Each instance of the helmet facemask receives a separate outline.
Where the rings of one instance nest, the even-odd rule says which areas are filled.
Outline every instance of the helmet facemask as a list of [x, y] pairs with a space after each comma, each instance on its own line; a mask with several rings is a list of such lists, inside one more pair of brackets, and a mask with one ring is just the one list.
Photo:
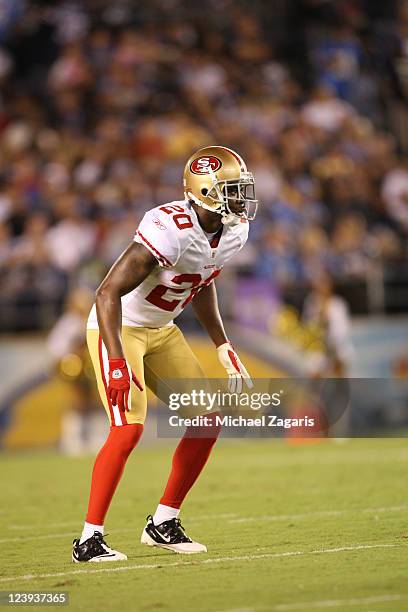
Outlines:
[[[255, 181], [252, 173], [247, 171], [241, 173], [240, 178], [236, 179], [222, 180], [218, 180], [214, 172], [209, 168], [209, 173], [212, 179], [212, 184], [210, 188], [203, 196], [209, 199], [218, 207], [210, 206], [200, 200], [189, 193], [185, 194], [197, 204], [210, 211], [216, 212], [222, 216], [223, 223], [228, 225], [238, 223], [242, 219], [249, 220], [253, 220], [256, 215], [258, 205], [258, 201], [255, 196]], [[233, 205], [237, 202], [243, 203], [244, 205], [241, 211], [233, 211]]]

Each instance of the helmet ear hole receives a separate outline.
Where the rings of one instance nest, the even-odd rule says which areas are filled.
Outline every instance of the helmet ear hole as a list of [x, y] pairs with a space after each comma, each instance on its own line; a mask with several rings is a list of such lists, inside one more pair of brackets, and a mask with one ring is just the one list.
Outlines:
[[204, 189], [201, 189], [201, 193], [204, 197], [205, 196], [208, 194], [208, 190], [206, 188], [202, 188]]

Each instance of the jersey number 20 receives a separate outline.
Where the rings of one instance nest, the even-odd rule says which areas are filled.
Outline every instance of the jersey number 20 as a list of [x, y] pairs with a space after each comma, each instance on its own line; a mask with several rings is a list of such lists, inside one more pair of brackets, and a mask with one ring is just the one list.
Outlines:
[[170, 288], [164, 285], [157, 285], [146, 297], [147, 301], [161, 309], [169, 312], [174, 311], [181, 301], [177, 299], [169, 300], [165, 299], [164, 296], [168, 290], [173, 292], [182, 294], [189, 288], [191, 289], [190, 293], [181, 305], [183, 309], [194, 297], [198, 291], [207, 286], [220, 274], [221, 270], [215, 270], [202, 284], [201, 282], [202, 278], [200, 274], [182, 274], [174, 276], [170, 281], [176, 284], [180, 285], [184, 283], [189, 283], [190, 287], [186, 287], [182, 289]]
[[[180, 206], [176, 205], [170, 205], [166, 206], [163, 206], [159, 209], [168, 214], [172, 214], [174, 216], [172, 218], [177, 227], [181, 230], [193, 227], [193, 222], [192, 224], [191, 218], [188, 214], [184, 213], [184, 209]], [[178, 213], [177, 214], [173, 214], [174, 213]]]

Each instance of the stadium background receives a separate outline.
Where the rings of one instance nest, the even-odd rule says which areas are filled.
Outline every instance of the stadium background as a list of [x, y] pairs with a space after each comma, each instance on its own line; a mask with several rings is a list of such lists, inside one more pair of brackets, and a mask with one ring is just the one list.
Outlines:
[[[94, 404], [82, 331], [93, 292], [111, 264], [130, 240], [145, 209], [181, 197], [182, 167], [193, 149], [215, 142], [238, 149], [255, 175], [260, 207], [248, 244], [218, 282], [221, 306], [232, 339], [246, 352], [253, 376], [275, 373], [328, 376], [407, 377], [408, 245], [408, 2], [318, 0], [258, 2], [209, 1], [189, 4], [173, 0], [137, 4], [130, 2], [36, 2], [2, 0], [0, 18], [0, 319], [2, 338], [0, 421], [2, 446], [9, 448], [58, 443], [65, 413], [68, 440], [81, 425], [74, 413], [91, 412]], [[335, 360], [323, 360], [330, 350], [330, 328], [340, 325], [335, 313], [330, 321], [318, 312], [323, 285], [347, 310], [344, 335], [335, 341]], [[208, 372], [220, 374], [212, 352], [188, 309], [181, 320]], [[397, 425], [406, 426], [406, 399], [399, 398], [397, 417], [384, 400], [371, 407], [373, 422], [384, 425], [393, 413]], [[305, 318], [305, 304], [312, 302], [311, 316]]]
[[[0, 480], [2, 484], [0, 588], [69, 590], [72, 609], [141, 611], [157, 609], [237, 612], [335, 609], [367, 611], [407, 610], [406, 554], [406, 439], [354, 439], [357, 420], [368, 425], [371, 435], [406, 436], [408, 422], [406, 383], [408, 368], [408, 2], [393, 0], [204, 0], [188, 3], [181, 0], [49, 2], [0, 0]], [[176, 441], [156, 440], [153, 397], [144, 439], [131, 458], [110, 510], [107, 527], [114, 546], [130, 555], [121, 571], [72, 567], [69, 543], [77, 537], [87, 501], [93, 457], [106, 432], [106, 421], [95, 393], [84, 341], [85, 322], [96, 285], [131, 238], [145, 210], [181, 195], [181, 174], [186, 159], [195, 148], [212, 142], [238, 149], [255, 175], [260, 206], [247, 246], [218, 281], [221, 308], [230, 335], [252, 376], [367, 377], [378, 381], [353, 409], [358, 420], [348, 418], [335, 433], [345, 437], [335, 440], [219, 440], [213, 457], [182, 510], [190, 535], [208, 544], [209, 554], [191, 561], [137, 544], [146, 515], [156, 505]], [[208, 373], [221, 376], [215, 352], [187, 309], [179, 321]]]

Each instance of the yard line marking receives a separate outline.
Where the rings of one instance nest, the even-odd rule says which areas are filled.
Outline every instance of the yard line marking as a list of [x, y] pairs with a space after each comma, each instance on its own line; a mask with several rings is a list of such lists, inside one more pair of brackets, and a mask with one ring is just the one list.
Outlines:
[[280, 612], [305, 609], [324, 608], [344, 606], [367, 605], [401, 600], [407, 598], [400, 595], [397, 594], [393, 595], [376, 596], [361, 598], [316, 601], [288, 604], [282, 604], [276, 605], [273, 609]]
[[[230, 524], [243, 523], [259, 521], [277, 521], [298, 520], [316, 517], [340, 516], [349, 513], [384, 513], [408, 510], [408, 504], [401, 506], [396, 506], [373, 508], [363, 508], [359, 509], [318, 511], [314, 512], [288, 515], [271, 515], [248, 517], [239, 517], [235, 514], [221, 514], [194, 516], [187, 519], [192, 523], [199, 523], [206, 520], [229, 519], [226, 523]], [[71, 532], [60, 532], [53, 534], [48, 534], [32, 536], [18, 536], [0, 539], [0, 544], [38, 540], [43, 540], [61, 537], [71, 537], [75, 534]], [[28, 530], [32, 531], [43, 527], [48, 529], [52, 527], [56, 528], [66, 526], [78, 526], [81, 524], [77, 521], [43, 526], [23, 525], [10, 525], [9, 529], [25, 531], [23, 530]], [[135, 529], [119, 529], [114, 530], [115, 534], [128, 533], [132, 533]]]
[[267, 515], [261, 516], [243, 517], [229, 520], [228, 523], [232, 524], [241, 523], [264, 521], [279, 521], [303, 519], [305, 518], [327, 516], [338, 516], [343, 514], [348, 511], [337, 511], [335, 510], [331, 511], [318, 511], [307, 513], [296, 514], [280, 515]]
[[237, 513], [227, 513], [223, 514], [211, 515], [212, 514], [198, 516], [196, 517], [192, 516], [188, 518], [188, 522], [199, 522], [202, 520], [206, 520], [221, 519], [226, 518], [224, 519], [229, 519], [237, 517]]
[[251, 522], [266, 521], [294, 520], [314, 517], [335, 516], [339, 516], [350, 513], [382, 513], [408, 510], [407, 504], [402, 506], [397, 506], [373, 508], [358, 508], [339, 510], [334, 510], [320, 511], [288, 515], [270, 515], [233, 518], [227, 522], [231, 524]]
[[216, 612], [253, 612], [260, 608], [249, 607], [245, 607], [247, 608], [236, 608], [225, 610], [219, 610]]
[[200, 561], [192, 561], [146, 564], [95, 569], [80, 569], [64, 572], [59, 572], [44, 574], [29, 574], [11, 577], [4, 577], [0, 578], [0, 583], [8, 582], [23, 581], [30, 581], [45, 578], [53, 578], [74, 575], [86, 574], [111, 573], [123, 571], [143, 570], [150, 569], [164, 569], [168, 567], [191, 567], [199, 565], [207, 565], [228, 562], [251, 561], [256, 560], [300, 556], [330, 554], [345, 552], [386, 548], [392, 548], [404, 546], [403, 544], [391, 543], [385, 543], [381, 544], [364, 544], [326, 549], [319, 549], [311, 551], [291, 551], [276, 553], [267, 553], [255, 555], [247, 555], [223, 557], [204, 559]]
[[[32, 531], [38, 529], [45, 529], [54, 528], [75, 526], [81, 528], [81, 521], [77, 521], [73, 521], [56, 523], [44, 525], [43, 523], [40, 525], [27, 524], [23, 525], [14, 524], [7, 527], [9, 530], [22, 531], [28, 530]], [[205, 515], [193, 516], [189, 518], [189, 522], [197, 522], [209, 520], [228, 519], [234, 518], [238, 515], [234, 513], [225, 513], [223, 514]], [[5, 542], [2, 539], [0, 542]]]
[[[381, 512], [379, 513], [390, 511], [402, 511], [408, 509], [408, 505], [402, 505], [400, 506], [391, 506], [387, 507], [371, 508], [364, 508], [360, 510], [363, 512]], [[353, 509], [350, 511], [359, 511], [359, 509]]]
[[77, 526], [81, 524], [79, 520], [75, 521], [47, 524], [37, 525], [30, 524], [30, 525], [25, 524], [23, 525], [14, 524], [16, 525], [9, 525], [8, 528], [10, 530], [20, 531], [28, 530], [33, 531], [39, 529], [59, 528], [62, 527]]
[[[33, 536], [27, 536], [23, 535], [15, 537], [9, 538], [0, 539], [0, 544], [11, 543], [17, 542], [20, 543], [24, 543], [28, 541], [45, 540], [49, 539], [62, 538], [67, 538], [75, 536], [72, 532], [67, 532], [63, 533], [59, 532], [59, 533], [48, 534]], [[115, 530], [115, 533], [120, 533], [124, 531], [128, 532], [130, 530], [124, 530], [118, 529], [120, 530]]]

